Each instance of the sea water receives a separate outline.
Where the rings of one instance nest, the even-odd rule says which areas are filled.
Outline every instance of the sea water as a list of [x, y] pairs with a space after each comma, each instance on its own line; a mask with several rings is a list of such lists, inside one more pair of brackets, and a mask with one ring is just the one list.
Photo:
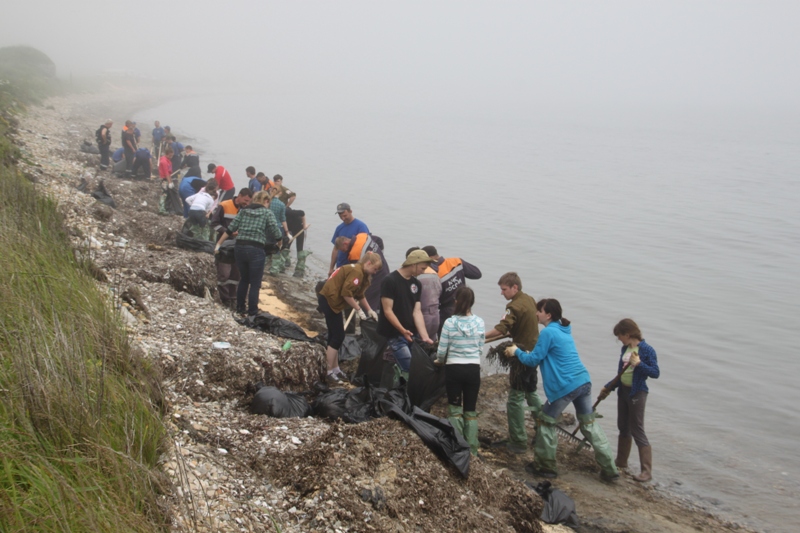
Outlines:
[[[557, 297], [572, 325], [577, 347], [593, 379], [593, 395], [616, 374], [620, 346], [611, 330], [624, 317], [634, 318], [657, 353], [662, 377], [648, 381], [647, 432], [653, 448], [654, 478], [660, 485], [721, 514], [770, 531], [792, 531], [797, 520], [800, 491], [800, 401], [796, 322], [800, 316], [800, 216], [800, 157], [797, 113], [766, 109], [544, 107], [519, 113], [344, 107], [333, 102], [309, 103], [274, 102], [259, 93], [232, 93], [189, 97], [135, 114], [139, 124], [160, 120], [201, 153], [202, 167], [211, 161], [228, 167], [238, 188], [246, 186], [245, 167], [252, 165], [271, 176], [279, 172], [298, 197], [293, 207], [305, 210], [310, 227], [306, 246], [319, 274], [327, 272], [338, 203], [347, 201], [375, 235], [383, 237], [390, 268], [398, 268], [409, 246], [435, 245], [442, 256], [462, 258], [482, 269], [483, 279], [469, 282], [477, 294], [474, 310], [490, 327], [498, 322], [505, 304], [496, 282], [507, 270], [520, 273], [524, 291], [536, 298]], [[612, 396], [599, 406], [605, 431], [616, 448], [616, 398]]]

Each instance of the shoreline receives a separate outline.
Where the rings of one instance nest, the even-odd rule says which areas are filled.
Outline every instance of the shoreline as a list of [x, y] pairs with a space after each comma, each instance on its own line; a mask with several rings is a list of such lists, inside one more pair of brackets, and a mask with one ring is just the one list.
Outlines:
[[[93, 199], [74, 190], [75, 183], [88, 174], [95, 180], [94, 169], [83, 166], [99, 156], [75, 157], [82, 139], [93, 140], [94, 122], [109, 116], [115, 120], [115, 135], [125, 117], [97, 111], [123, 108], [130, 112], [165, 101], [154, 94], [143, 99], [127, 90], [110, 94], [82, 94], [53, 98], [21, 119], [21, 138], [28, 146], [23, 149], [30, 159], [49, 165], [27, 168], [38, 179], [40, 187], [58, 197], [77, 246], [93, 237], [99, 242], [94, 260], [111, 275], [103, 287], [119, 293], [130, 285], [139, 286], [151, 316], [147, 318], [130, 307], [137, 321], [130, 324], [132, 343], [163, 368], [165, 376], [165, 400], [170, 404], [170, 432], [175, 445], [162, 461], [177, 490], [164, 501], [175, 511], [174, 531], [190, 530], [194, 521], [205, 521], [209, 531], [236, 524], [268, 529], [272, 519], [279, 519], [284, 531], [308, 531], [311, 521], [298, 520], [298, 502], [313, 501], [293, 494], [291, 485], [265, 487], [259, 476], [265, 467], [263, 448], [288, 458], [286, 463], [301, 466], [304, 443], [316, 442], [333, 427], [344, 433], [358, 433], [358, 429], [311, 419], [271, 419], [250, 415], [241, 408], [250, 376], [262, 370], [259, 360], [279, 361], [281, 341], [254, 330], [245, 330], [232, 321], [230, 313], [198, 294], [176, 289], [174, 280], [214, 279], [212, 261], [204, 258], [198, 266], [198, 254], [174, 248], [174, 233], [180, 229], [179, 217], [160, 217], [152, 211], [157, 204], [157, 184], [146, 181], [127, 181], [106, 177], [106, 183], [119, 205], [116, 211], [98, 208]], [[680, 531], [690, 527], [711, 530], [744, 530], [744, 526], [710, 516], [709, 511], [686, 502], [668, 501], [670, 493], [623, 480], [616, 489], [618, 512], [608, 519], [599, 506], [609, 498], [589, 465], [580, 456], [555, 484], [574, 497], [582, 520], [589, 518], [593, 531], [615, 531], [625, 527], [644, 532], [640, 520], [626, 521], [625, 515], [637, 513], [631, 502], [646, 501], [646, 514], [659, 517], [651, 531]], [[289, 305], [312, 329], [321, 321], [313, 316], [314, 301], [297, 295], [304, 282], [265, 277], [278, 296], [266, 305]], [[504, 379], [487, 377], [486, 394], [482, 387], [482, 432], [499, 432], [505, 421], [500, 405], [505, 402]], [[479, 476], [507, 472], [512, 478], [525, 479], [524, 463], [533, 457], [518, 458], [489, 452], [485, 461], [475, 461]], [[345, 529], [356, 524], [335, 513], [321, 496], [309, 509], [321, 509], [322, 519], [312, 527], [334, 527], [337, 520]], [[230, 498], [242, 491], [255, 495], [249, 501], [261, 502], [244, 508], [242, 498]], [[211, 348], [212, 342], [220, 340], [233, 345], [225, 354]], [[240, 456], [259, 464], [259, 469], [244, 468]], [[559, 462], [569, 461], [563, 442], [559, 451]], [[401, 431], [395, 424], [380, 423], [381, 430]], [[171, 248], [161, 251], [148, 250], [149, 244]], [[429, 470], [438, 464], [435, 458], [424, 463]], [[444, 474], [441, 484], [458, 484]], [[128, 240], [128, 247], [116, 247], [121, 238]], [[79, 135], [71, 134], [73, 122], [78, 124]], [[196, 506], [205, 500], [205, 512]]]

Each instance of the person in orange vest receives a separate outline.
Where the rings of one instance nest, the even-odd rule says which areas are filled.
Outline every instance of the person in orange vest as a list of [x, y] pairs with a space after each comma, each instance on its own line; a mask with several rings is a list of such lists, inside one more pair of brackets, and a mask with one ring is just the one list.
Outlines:
[[466, 284], [466, 279], [476, 280], [481, 278], [482, 274], [479, 268], [457, 257], [445, 258], [439, 255], [435, 247], [430, 245], [422, 248], [434, 261], [430, 267], [437, 272], [442, 286], [439, 308], [440, 317], [439, 324], [439, 333], [445, 321], [453, 315], [455, 307], [455, 294], [458, 288]]
[[[226, 306], [234, 308], [236, 304], [236, 294], [240, 275], [232, 256], [228, 258], [222, 254], [215, 254], [215, 264], [217, 272], [217, 285], [221, 302]], [[241, 209], [249, 205], [252, 199], [252, 193], [249, 188], [242, 188], [234, 199], [222, 201], [213, 212], [210, 221], [212, 228], [217, 232], [217, 241], [236, 216]]]
[[360, 233], [351, 238], [343, 236], [337, 237], [335, 243], [338, 250], [347, 254], [347, 263], [356, 263], [362, 259], [368, 251], [375, 253], [381, 258], [382, 264], [381, 269], [372, 276], [372, 283], [364, 296], [372, 309], [380, 309], [380, 289], [383, 279], [387, 277], [390, 273], [387, 262], [383, 254], [384, 244], [382, 239], [378, 236], [367, 233]]

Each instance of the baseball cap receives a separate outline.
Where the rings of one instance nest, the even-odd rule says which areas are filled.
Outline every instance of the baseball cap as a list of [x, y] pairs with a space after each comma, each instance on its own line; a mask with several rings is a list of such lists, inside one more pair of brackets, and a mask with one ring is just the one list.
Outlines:
[[336, 214], [340, 214], [346, 211], [351, 211], [351, 206], [347, 203], [341, 203], [337, 205], [336, 210]]
[[434, 262], [425, 251], [421, 250], [415, 250], [408, 255], [405, 261], [402, 265], [404, 267], [413, 265], [421, 263], [430, 263]]

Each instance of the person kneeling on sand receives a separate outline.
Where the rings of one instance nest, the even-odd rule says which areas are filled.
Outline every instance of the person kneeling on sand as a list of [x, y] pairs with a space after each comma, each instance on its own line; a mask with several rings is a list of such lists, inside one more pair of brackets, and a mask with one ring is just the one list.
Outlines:
[[188, 217], [181, 232], [194, 238], [206, 240], [213, 240], [213, 231], [208, 223], [208, 219], [212, 211], [216, 206], [216, 202], [218, 186], [215, 179], [213, 178], [206, 183], [206, 186], [197, 193], [187, 198], [185, 203], [189, 205]]
[[535, 460], [525, 467], [533, 475], [549, 478], [557, 477], [556, 451], [558, 440], [556, 429], [557, 419], [571, 402], [575, 407], [580, 430], [595, 451], [595, 458], [601, 469], [600, 477], [604, 481], [616, 481], [619, 477], [608, 441], [600, 425], [595, 423], [595, 415], [592, 405], [590, 376], [580, 359], [571, 332], [570, 321], [562, 317], [562, 307], [556, 299], [542, 299], [536, 305], [538, 322], [544, 326], [533, 351], [523, 351], [513, 344], [506, 349], [506, 357], [515, 357], [526, 366], [534, 367], [539, 366], [547, 399], [540, 413], [534, 448]]
[[237, 291], [236, 312], [250, 316], [258, 314], [259, 295], [266, 259], [266, 247], [273, 249], [279, 248], [279, 244], [282, 234], [279, 226], [272, 212], [268, 208], [270, 200], [268, 191], [260, 191], [253, 196], [251, 204], [242, 208], [220, 238], [215, 249], [215, 254], [219, 252], [220, 246], [230, 236], [238, 232], [234, 249], [235, 262], [241, 277]]
[[345, 338], [345, 332], [342, 312], [347, 304], [354, 309], [361, 320], [365, 320], [368, 316], [377, 321], [377, 313], [371, 309], [364, 295], [371, 282], [371, 276], [380, 270], [382, 266], [381, 258], [376, 254], [369, 252], [356, 264], [349, 264], [338, 267], [325, 283], [318, 295], [319, 309], [324, 314], [328, 331], [326, 356], [327, 364], [327, 374], [326, 381], [330, 384], [337, 384], [348, 379], [338, 367], [338, 353]]

